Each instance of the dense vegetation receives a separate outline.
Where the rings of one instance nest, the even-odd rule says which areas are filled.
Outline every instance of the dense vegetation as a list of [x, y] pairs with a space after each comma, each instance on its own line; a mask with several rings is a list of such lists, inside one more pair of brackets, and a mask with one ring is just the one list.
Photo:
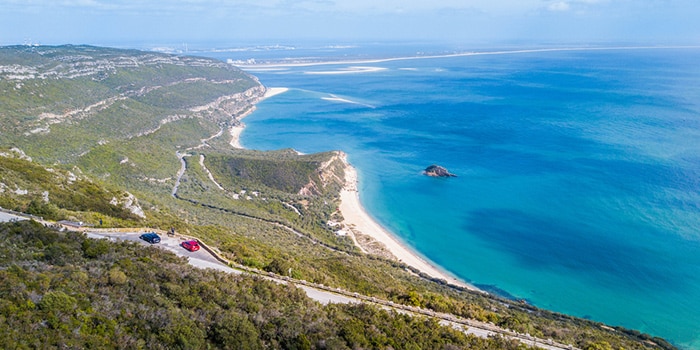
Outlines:
[[[212, 124], [204, 128], [222, 125], [232, 121], [231, 116], [239, 111], [230, 109], [224, 104], [214, 106], [225, 113], [215, 113], [211, 108], [193, 109], [200, 106], [207, 106], [223, 96], [230, 97], [260, 86], [256, 80], [236, 68], [215, 60], [191, 57], [183, 57], [131, 50], [104, 49], [86, 46], [24, 47], [0, 47], [0, 142], [20, 148], [38, 160], [50, 163], [73, 163], [79, 158], [99, 146], [141, 139], [145, 133], [155, 132], [164, 125], [194, 118], [205, 120]], [[183, 125], [179, 129], [192, 141], [198, 141], [201, 134], [191, 126]]]
[[[112, 227], [174, 227], [178, 232], [194, 235], [215, 246], [231, 261], [255, 268], [295, 278], [493, 323], [502, 327], [587, 348], [673, 348], [664, 341], [631, 331], [541, 310], [517, 301], [461, 290], [418, 274], [399, 262], [359, 252], [350, 238], [337, 235], [327, 221], [343, 219], [336, 209], [344, 169], [335, 152], [301, 156], [290, 150], [267, 152], [231, 149], [226, 131], [263, 91], [257, 81], [236, 69], [217, 61], [123, 50], [68, 46], [31, 48], [0, 48], [0, 206], [57, 220], [70, 219]], [[3, 315], [27, 315], [27, 321], [0, 324], [20, 348], [55, 338], [54, 347], [198, 347], [237, 344], [233, 347], [338, 348], [439, 348], [444, 342], [467, 347], [512, 347], [509, 342], [478, 340], [435, 327], [434, 322], [412, 319], [361, 306], [319, 306], [303, 298], [298, 290], [251, 279], [193, 270], [172, 255], [131, 245], [92, 241], [71, 233], [58, 234], [27, 224], [4, 226], [8, 248], [1, 257], [0, 276], [8, 281], [0, 288]], [[181, 165], [180, 156], [186, 165], [176, 195], [172, 195]], [[252, 343], [237, 343], [229, 338], [241, 333]], [[219, 101], [220, 96], [239, 94], [244, 97], [231, 101]], [[415, 335], [413, 329], [427, 333], [425, 339]]]
[[135, 214], [122, 206], [117, 205], [128, 195], [122, 191], [116, 190], [109, 190], [73, 173], [54, 169], [49, 170], [43, 167], [23, 159], [11, 157], [11, 150], [8, 155], [0, 157], [0, 186], [2, 194], [0, 198], [0, 207], [34, 215], [50, 220], [57, 220], [71, 218], [75, 212], [91, 212], [97, 217], [111, 218], [113, 225], [118, 222], [133, 222], [139, 219]]
[[78, 233], [54, 231], [36, 223], [27, 221], [0, 225], [0, 331], [4, 335], [3, 348], [132, 348], [191, 349], [204, 348], [241, 349], [281, 348], [290, 349], [347, 349], [370, 348], [425, 349], [517, 349], [523, 347], [500, 338], [481, 339], [438, 324], [434, 320], [411, 317], [365, 305], [322, 305], [308, 299], [303, 291], [288, 285], [280, 285], [257, 278], [196, 269], [187, 265], [185, 260], [163, 250], [130, 242], [113, 243], [109, 241], [89, 239]]
[[291, 159], [278, 159], [258, 157], [232, 156], [211, 156], [207, 158], [212, 170], [220, 179], [229, 180], [231, 183], [241, 181], [241, 187], [246, 187], [252, 182], [261, 183], [270, 188], [289, 193], [296, 194], [302, 188], [310, 182], [314, 180], [318, 181], [316, 172], [320, 165], [320, 161], [307, 161], [303, 158], [299, 157]]

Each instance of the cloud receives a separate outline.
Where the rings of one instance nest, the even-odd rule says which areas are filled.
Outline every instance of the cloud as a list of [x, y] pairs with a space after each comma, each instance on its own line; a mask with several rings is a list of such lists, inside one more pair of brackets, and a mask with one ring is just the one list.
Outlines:
[[141, 40], [229, 40], [321, 38], [358, 40], [363, 39], [419, 39], [484, 42], [498, 40], [548, 40], [552, 37], [568, 41], [601, 39], [605, 40], [638, 38], [644, 40], [672, 38], [677, 41], [700, 41], [700, 31], [696, 23], [700, 13], [698, 0], [426, 0], [165, 0], [155, 1], [133, 0], [0, 0], [0, 43], [21, 42], [24, 37], [34, 37], [44, 42], [51, 40], [58, 42], [102, 42], [114, 38], [127, 41], [137, 38]]
[[185, 13], [189, 11], [197, 13], [255, 13], [262, 10], [266, 13], [291, 14], [302, 12], [308, 13], [361, 15], [368, 14], [427, 14], [450, 10], [479, 12], [491, 15], [526, 13], [540, 7], [542, 0], [471, 0], [467, 1], [461, 0], [354, 0], [217, 0], [166, 0], [154, 1], [132, 0], [0, 0], [0, 9], [25, 12], [30, 8], [51, 11], [55, 10], [124, 13], [138, 12], [143, 14], [158, 15], [160, 11]]
[[570, 10], [571, 6], [568, 2], [563, 1], [559, 1], [549, 4], [548, 7], [547, 7], [549, 11], [558, 12], [565, 12]]
[[94, 0], [67, 0], [65, 1], [61, 1], [60, 4], [64, 6], [73, 7], [92, 7], [103, 8], [104, 4]]
[[574, 10], [585, 10], [594, 8], [598, 6], [617, 3], [623, 3], [627, 1], [623, 0], [614, 1], [610, 0], [553, 0], [555, 1], [550, 1], [548, 5], [546, 6], [547, 10], [555, 12], [564, 12]]

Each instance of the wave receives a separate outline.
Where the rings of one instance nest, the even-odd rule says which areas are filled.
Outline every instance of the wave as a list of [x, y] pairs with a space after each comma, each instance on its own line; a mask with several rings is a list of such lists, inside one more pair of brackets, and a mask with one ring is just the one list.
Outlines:
[[371, 105], [356, 101], [350, 100], [345, 98], [339, 97], [333, 94], [329, 94], [329, 96], [323, 97], [321, 97], [322, 100], [326, 100], [327, 101], [345, 103], [359, 105], [374, 109], [376, 107]]

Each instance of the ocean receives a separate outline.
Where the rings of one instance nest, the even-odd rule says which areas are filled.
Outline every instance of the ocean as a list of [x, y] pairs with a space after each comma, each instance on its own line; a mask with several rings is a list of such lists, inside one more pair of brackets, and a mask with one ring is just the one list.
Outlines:
[[[613, 49], [508, 53], [249, 70], [267, 87], [288, 87], [289, 91], [266, 100], [246, 120], [241, 142], [245, 148], [266, 150], [290, 147], [305, 153], [342, 149], [359, 172], [361, 202], [374, 218], [407, 245], [456, 276], [484, 290], [511, 298], [522, 299], [538, 307], [633, 329], [665, 338], [681, 348], [700, 349], [700, 64], [700, 49]], [[422, 169], [436, 163], [459, 175], [455, 178], [432, 178], [421, 175]], [[318, 50], [317, 57], [347, 57], [342, 48]], [[221, 52], [208, 54], [226, 61], [232, 53]], [[349, 58], [361, 58], [362, 47], [354, 47]], [[278, 58], [295, 54], [285, 50], [274, 53]], [[371, 53], [379, 58], [381, 50], [374, 45]], [[382, 57], [391, 57], [388, 46]]]

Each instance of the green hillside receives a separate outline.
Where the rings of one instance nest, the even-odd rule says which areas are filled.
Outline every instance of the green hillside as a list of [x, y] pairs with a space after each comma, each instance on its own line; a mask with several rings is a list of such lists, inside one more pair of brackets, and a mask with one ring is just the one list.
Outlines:
[[[0, 47], [0, 143], [18, 147], [42, 162], [74, 163], [79, 157], [101, 145], [117, 143], [140, 139], [146, 133], [152, 133], [169, 124], [180, 124], [177, 132], [184, 132], [187, 140], [198, 141], [198, 136], [208, 136], [206, 126], [186, 125], [188, 119], [199, 119], [211, 124], [207, 127], [226, 125], [241, 111], [239, 106], [250, 106], [251, 99], [257, 97], [262, 91], [256, 79], [225, 63], [209, 59], [168, 55], [130, 50], [107, 49], [83, 46], [41, 47], [16, 47]], [[186, 140], [181, 146], [189, 146]], [[228, 99], [218, 101], [222, 96]]]
[[58, 220], [73, 217], [77, 215], [96, 218], [103, 217], [112, 217], [111, 224], [134, 222], [140, 220], [139, 213], [132, 210], [126, 202], [131, 200], [128, 194], [117, 189], [110, 190], [93, 182], [84, 176], [79, 176], [69, 171], [47, 168], [20, 158], [15, 151], [10, 150], [0, 157], [0, 207], [30, 214], [50, 220]]
[[307, 298], [302, 290], [243, 275], [231, 275], [197, 269], [187, 265], [185, 260], [163, 250], [127, 242], [115, 243], [104, 240], [86, 239], [82, 234], [55, 232], [31, 221], [11, 224], [0, 224], [0, 330], [4, 335], [3, 348], [71, 348], [226, 349], [312, 349], [396, 348], [401, 349], [515, 349], [522, 348], [500, 338], [486, 339], [466, 335], [429, 319], [415, 318], [362, 305], [322, 305]]
[[[107, 227], [134, 227], [175, 228], [178, 232], [194, 235], [214, 246], [230, 261], [254, 268], [291, 277], [406, 304], [467, 317], [587, 349], [616, 349], [673, 348], [666, 342], [640, 333], [537, 309], [524, 303], [454, 287], [416, 272], [399, 262], [359, 251], [350, 237], [337, 235], [327, 222], [341, 220], [337, 207], [345, 166], [338, 151], [301, 156], [292, 150], [268, 152], [232, 149], [228, 129], [261, 98], [265, 88], [253, 77], [225, 63], [210, 59], [84, 46], [36, 47], [0, 47], [0, 206], [56, 220], [69, 219]], [[223, 347], [229, 341], [250, 341], [234, 348], [452, 348], [515, 348], [503, 340], [479, 340], [436, 327], [434, 322], [386, 313], [366, 306], [321, 306], [306, 299], [300, 291], [248, 277], [227, 276], [190, 269], [179, 259], [162, 251], [121, 244], [98, 243], [73, 234], [60, 234], [27, 224], [1, 226], [4, 252], [0, 255], [0, 289], [0, 328], [22, 347], [30, 347], [40, 339], [55, 339], [54, 347]], [[9, 323], [12, 315], [22, 316]]]

